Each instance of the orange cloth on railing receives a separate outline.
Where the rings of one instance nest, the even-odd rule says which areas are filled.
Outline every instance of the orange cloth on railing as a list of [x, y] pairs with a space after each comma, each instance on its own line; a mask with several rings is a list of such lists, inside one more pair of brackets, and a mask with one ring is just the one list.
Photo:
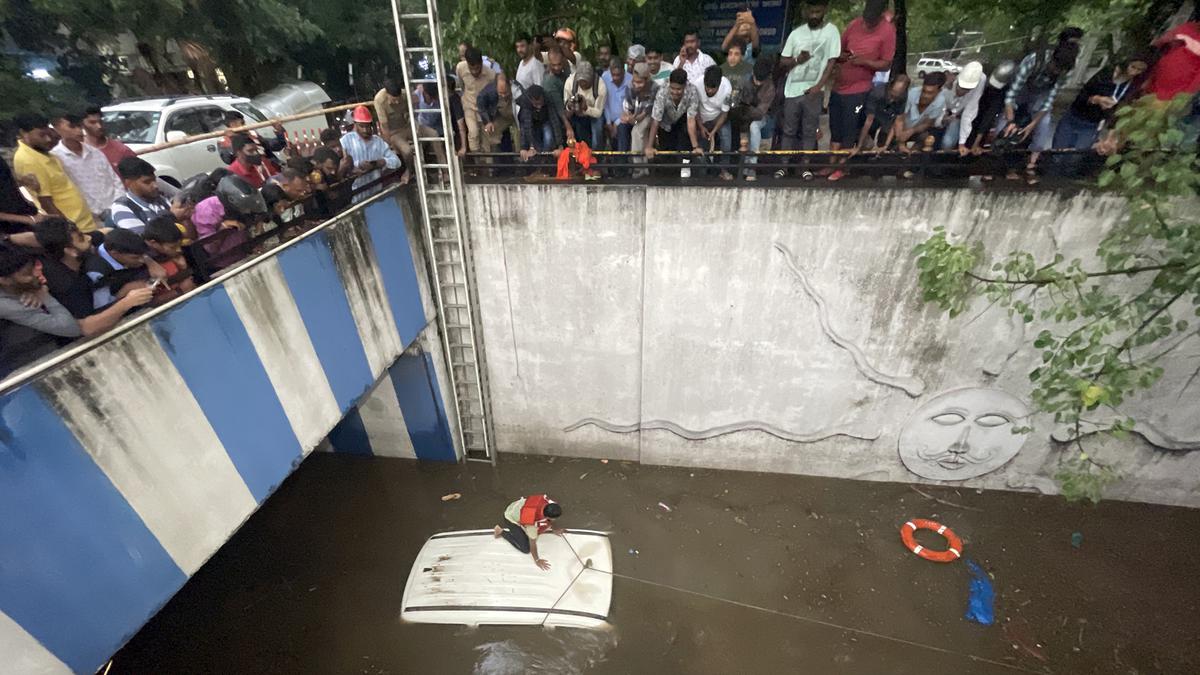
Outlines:
[[587, 143], [581, 141], [575, 143], [573, 148], [568, 148], [559, 155], [556, 178], [561, 179], [566, 179], [570, 177], [570, 162], [572, 155], [584, 171], [588, 170], [595, 162], [594, 157]]

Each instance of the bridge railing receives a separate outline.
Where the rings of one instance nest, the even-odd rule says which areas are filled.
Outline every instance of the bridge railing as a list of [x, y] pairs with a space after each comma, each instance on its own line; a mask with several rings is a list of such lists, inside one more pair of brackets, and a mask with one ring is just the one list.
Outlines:
[[[710, 152], [660, 151], [649, 161], [640, 153], [609, 151], [591, 151], [593, 164], [585, 170], [572, 158], [567, 177], [574, 180], [596, 179], [623, 181], [651, 178], [656, 181], [689, 180], [713, 180], [733, 185], [752, 175], [759, 181], [775, 178], [777, 172], [784, 171], [782, 178], [789, 181], [824, 180], [838, 170], [846, 177], [878, 177], [892, 176], [908, 179], [962, 179], [977, 175], [987, 179], [1006, 177], [1011, 171], [1017, 173], [1022, 182], [1032, 182], [1024, 172], [1032, 152], [1022, 149], [989, 151], [961, 156], [957, 151], [903, 152], [798, 151]], [[469, 153], [463, 160], [467, 183], [519, 178], [557, 178], [558, 155], [548, 152], [537, 153], [527, 161], [514, 152]], [[1038, 173], [1041, 177], [1072, 181], [1093, 179], [1103, 167], [1105, 158], [1093, 152], [1066, 149], [1040, 152]], [[731, 177], [720, 179], [723, 170]]]

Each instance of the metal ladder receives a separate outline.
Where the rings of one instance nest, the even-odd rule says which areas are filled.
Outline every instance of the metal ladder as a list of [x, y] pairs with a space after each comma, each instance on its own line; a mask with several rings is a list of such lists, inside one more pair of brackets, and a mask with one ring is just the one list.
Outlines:
[[[468, 242], [464, 229], [461, 169], [449, 130], [452, 124], [445, 84], [447, 79], [441, 52], [440, 26], [435, 0], [423, 0], [425, 12], [406, 13], [401, 10], [401, 0], [391, 0], [401, 66], [407, 88], [427, 82], [436, 84], [439, 91], [439, 108], [411, 109], [409, 118], [414, 146], [414, 168], [428, 253], [432, 264], [434, 293], [445, 360], [448, 364], [460, 442], [467, 460], [495, 462], [482, 344], [470, 266]], [[418, 113], [438, 114], [443, 121], [443, 136], [423, 138], [419, 135]], [[433, 64], [436, 80], [411, 78], [410, 57], [425, 53]], [[423, 151], [428, 143], [441, 143], [447, 164], [425, 162]], [[407, 24], [417, 24], [412, 31], [417, 40], [427, 39], [427, 46], [410, 46]]]

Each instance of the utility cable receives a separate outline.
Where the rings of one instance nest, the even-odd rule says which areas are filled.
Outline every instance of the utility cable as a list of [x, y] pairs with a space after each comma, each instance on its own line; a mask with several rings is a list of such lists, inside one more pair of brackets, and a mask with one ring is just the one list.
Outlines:
[[555, 603], [557, 605], [584, 571], [591, 570], [618, 578], [711, 600], [778, 616], [892, 642], [944, 654], [966, 658], [973, 661], [996, 666], [1019, 672], [1032, 673], [1036, 675], [1046, 675], [1050, 670], [1036, 670], [1005, 662], [872, 631], [843, 625], [811, 617], [786, 612], [658, 582], [643, 579], [611, 571], [600, 570], [593, 567], [590, 559], [584, 562], [566, 536], [562, 536], [575, 557], [583, 567], [563, 592]]

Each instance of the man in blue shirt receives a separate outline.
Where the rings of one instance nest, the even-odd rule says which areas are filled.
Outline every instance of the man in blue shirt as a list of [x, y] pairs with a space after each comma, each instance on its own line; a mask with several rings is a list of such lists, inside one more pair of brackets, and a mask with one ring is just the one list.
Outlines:
[[608, 63], [608, 68], [602, 75], [607, 92], [604, 115], [604, 136], [607, 140], [609, 149], [615, 149], [617, 145], [617, 136], [623, 110], [625, 96], [629, 86], [629, 78], [626, 73], [624, 63], [614, 56]]
[[[942, 117], [945, 107], [945, 95], [943, 89], [947, 77], [941, 71], [925, 75], [921, 86], [914, 86], [909, 89], [903, 122], [899, 122], [895, 135], [899, 150], [906, 152], [913, 150], [930, 151], [937, 145], [939, 130], [935, 125]], [[910, 141], [913, 145], [911, 149], [907, 145]]]

